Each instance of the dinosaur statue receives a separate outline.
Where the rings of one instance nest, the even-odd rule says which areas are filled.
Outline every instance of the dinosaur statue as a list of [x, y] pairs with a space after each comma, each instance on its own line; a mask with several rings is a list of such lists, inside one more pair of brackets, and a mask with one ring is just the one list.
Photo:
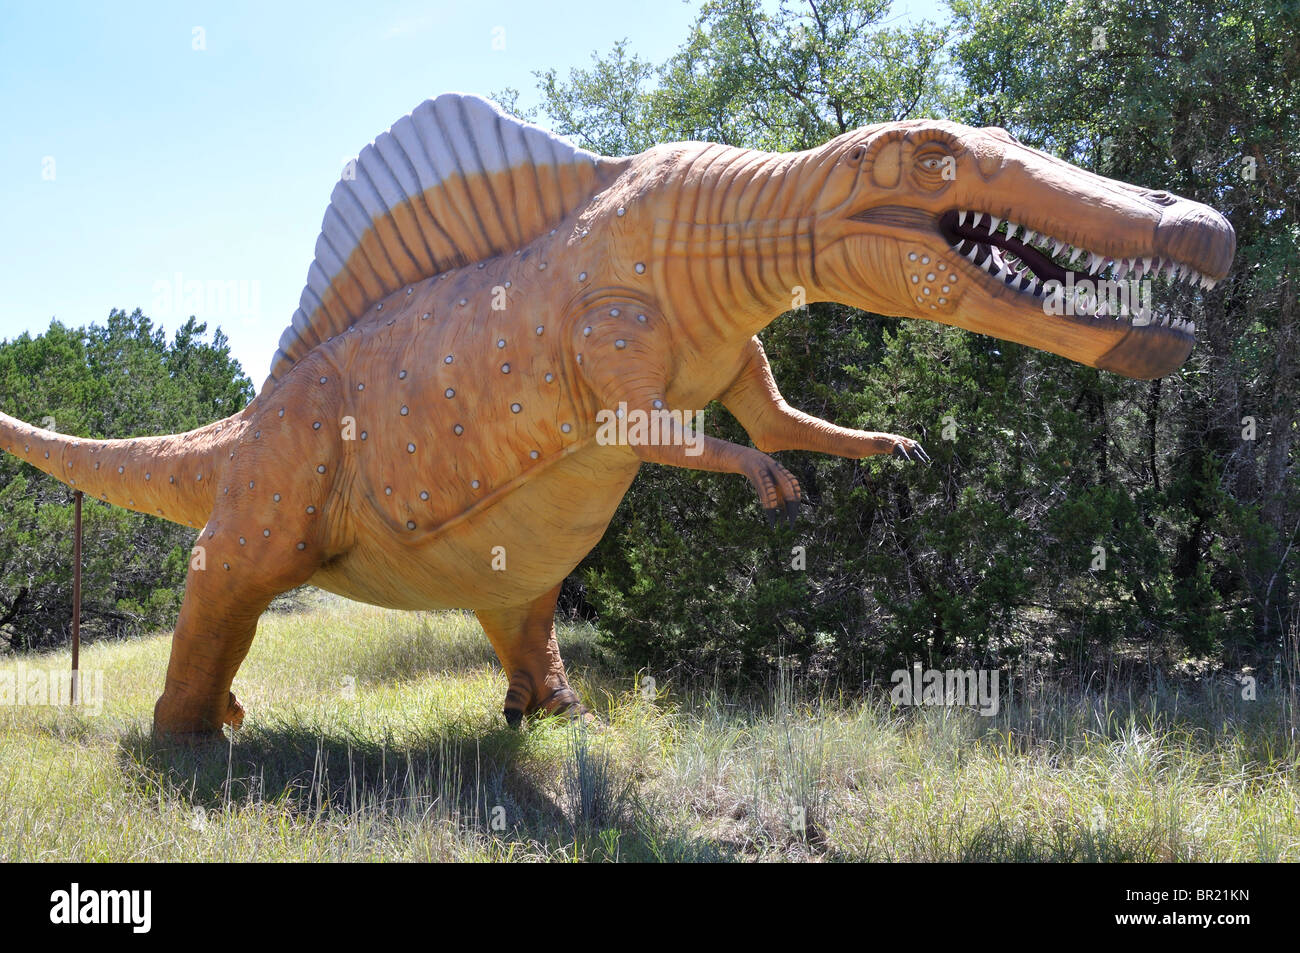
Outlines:
[[[696, 142], [661, 145], [629, 158], [590, 154], [473, 96], [450, 93], [424, 103], [361, 151], [332, 193], [300, 303], [258, 396], [238, 414], [185, 434], [97, 441], [48, 432], [0, 414], [0, 446], [65, 483], [103, 500], [199, 529], [154, 730], [163, 736], [205, 737], [241, 723], [244, 712], [230, 688], [264, 610], [276, 595], [306, 582], [369, 604], [408, 609], [474, 609], [510, 680], [503, 713], [513, 726], [530, 712], [584, 714], [557, 648], [552, 616], [561, 582], [598, 541], [642, 462], [744, 475], [770, 516], [793, 517], [801, 497], [796, 479], [767, 454], [792, 448], [855, 458], [887, 453], [924, 462], [926, 453], [910, 438], [842, 428], [789, 407], [778, 390], [757, 333], [802, 297], [958, 326], [1136, 378], [1155, 378], [1179, 368], [1194, 344], [1189, 321], [1084, 297], [1062, 313], [1060, 283], [1162, 277], [1209, 287], [1228, 272], [1236, 241], [1228, 221], [1201, 203], [1099, 177], [1021, 144], [1004, 130], [925, 120], [867, 126], [805, 152], [781, 154]], [[676, 411], [694, 411], [717, 399], [741, 422], [756, 446], [741, 446], [693, 432]], [[624, 440], [601, 439], [598, 418], [638, 419]]]

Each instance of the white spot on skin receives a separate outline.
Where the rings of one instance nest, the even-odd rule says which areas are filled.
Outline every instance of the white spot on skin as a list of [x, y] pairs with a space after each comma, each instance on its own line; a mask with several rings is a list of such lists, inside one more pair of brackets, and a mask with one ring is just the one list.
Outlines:
[[313, 514], [317, 511], [315, 507], [309, 505], [306, 509], [306, 514]]
[[317, 472], [323, 474], [326, 472], [326, 468], [323, 464], [317, 466]]
[[509, 374], [510, 372], [510, 364], [506, 363], [501, 366], [502, 373]]
[[406, 406], [402, 406], [399, 411], [400, 415], [405, 416], [409, 415], [409, 408]]
[[416, 445], [412, 443], [408, 443], [407, 448], [408, 453], [414, 453], [416, 449]]
[[520, 403], [512, 403], [510, 408], [513, 413], [520, 413], [522, 409]]
[[471, 487], [475, 489], [479, 488], [480, 484], [478, 480], [472, 480], [471, 483]]
[[[406, 379], [407, 375], [407, 371], [403, 369], [398, 373], [398, 379], [402, 380]], [[450, 361], [447, 362], [450, 363]]]
[[463, 434], [464, 429], [462, 425], [456, 424], [453, 429], [454, 433], [458, 436]]
[[639, 262], [635, 264], [635, 270], [637, 274], [643, 274], [645, 271], [645, 267], [644, 263]]
[[566, 434], [570, 432], [572, 428], [569, 423], [563, 423], [561, 427], [562, 432]]
[[447, 388], [445, 391], [445, 397], [449, 399], [453, 398], [455, 394], [454, 388]]

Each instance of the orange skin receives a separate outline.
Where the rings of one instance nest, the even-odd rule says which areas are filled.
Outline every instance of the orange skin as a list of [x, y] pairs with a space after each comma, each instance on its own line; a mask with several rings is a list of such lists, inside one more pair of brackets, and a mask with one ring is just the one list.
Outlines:
[[[949, 323], [1136, 376], [1159, 376], [1180, 364], [1192, 343], [1184, 331], [1097, 318], [1051, 317], [954, 251], [933, 223], [948, 208], [977, 208], [1116, 256], [1171, 255], [1207, 276], [1222, 277], [1232, 257], [1231, 229], [1215, 213], [1187, 200], [1154, 201], [1146, 190], [1106, 180], [1019, 145], [1000, 130], [976, 130], [940, 121], [865, 127], [803, 154], [771, 154], [700, 143], [677, 143], [603, 165], [597, 192], [554, 230], [516, 251], [398, 287], [370, 304], [351, 329], [313, 348], [236, 416], [185, 435], [99, 443], [41, 431], [0, 414], [0, 447], [104, 500], [201, 528], [154, 727], [162, 735], [202, 739], [244, 716], [230, 688], [265, 608], [276, 595], [305, 582], [368, 603], [406, 609], [467, 608], [476, 611], [510, 681], [504, 711], [512, 725], [531, 712], [582, 714], [556, 645], [552, 615], [560, 584], [599, 539], [643, 461], [741, 475], [752, 482], [768, 515], [794, 517], [800, 498], [798, 483], [769, 453], [800, 449], [857, 459], [882, 452], [924, 461], [924, 451], [908, 437], [843, 428], [790, 408], [779, 393], [756, 333], [799, 300], [834, 300], [875, 312]], [[754, 448], [703, 436], [699, 455], [688, 453], [686, 440], [606, 446], [597, 437], [601, 409], [694, 411], [717, 399], [746, 427]], [[948, 290], [940, 307], [915, 291], [940, 264]]]

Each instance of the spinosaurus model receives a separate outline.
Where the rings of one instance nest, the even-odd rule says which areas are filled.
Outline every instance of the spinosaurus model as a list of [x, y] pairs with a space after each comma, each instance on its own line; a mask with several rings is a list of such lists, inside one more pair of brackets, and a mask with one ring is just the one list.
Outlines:
[[[890, 123], [853, 130], [813, 150], [784, 155], [698, 142], [665, 144], [627, 158], [588, 153], [473, 96], [448, 93], [421, 105], [364, 148], [332, 193], [301, 300], [259, 395], [239, 414], [185, 434], [97, 441], [48, 432], [0, 414], [0, 447], [98, 499], [200, 529], [162, 693], [154, 709], [155, 734], [204, 737], [241, 723], [244, 712], [230, 688], [264, 610], [276, 595], [306, 582], [369, 604], [408, 609], [474, 609], [510, 680], [503, 711], [512, 726], [529, 712], [584, 714], [557, 648], [553, 618], [560, 583], [599, 539], [643, 461], [742, 475], [752, 482], [768, 515], [794, 516], [800, 486], [768, 453], [792, 448], [855, 458], [886, 453], [926, 461], [921, 446], [906, 437], [843, 428], [790, 408], [777, 388], [757, 334], [802, 293], [883, 314], [932, 320], [1013, 341], [1135, 378], [1156, 378], [1177, 369], [1193, 347], [1194, 327], [1177, 317], [1144, 317], [1085, 300], [1069, 314], [1051, 306], [1053, 282], [1164, 276], [1210, 287], [1227, 273], [1236, 243], [1230, 223], [1203, 204], [1100, 177], [1028, 147], [1003, 131], [931, 120]], [[598, 440], [599, 416], [695, 410], [716, 399], [737, 417], [755, 448], [689, 433], [677, 417], [667, 417], [657, 440]]]

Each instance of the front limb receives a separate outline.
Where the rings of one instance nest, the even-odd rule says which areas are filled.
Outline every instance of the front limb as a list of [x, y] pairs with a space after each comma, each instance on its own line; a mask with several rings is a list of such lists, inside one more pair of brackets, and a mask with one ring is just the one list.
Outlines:
[[706, 471], [744, 475], [754, 487], [769, 522], [775, 524], [782, 515], [793, 525], [802, 495], [796, 478], [765, 453], [696, 432], [683, 424], [667, 405], [667, 374], [659, 349], [654, 346], [652, 335], [616, 328], [610, 331], [598, 326], [582, 345], [585, 356], [583, 373], [605, 414], [626, 414], [629, 422], [635, 419], [656, 420], [652, 439], [633, 439], [633, 428], [629, 426], [627, 446], [641, 461]]
[[747, 360], [739, 375], [720, 399], [746, 430], [757, 447], [763, 451], [804, 450], [857, 459], [876, 454], [890, 453], [903, 459], [929, 462], [929, 457], [919, 443], [908, 438], [886, 433], [852, 430], [838, 426], [790, 407], [780, 393], [761, 344], [756, 336], [750, 342]]

